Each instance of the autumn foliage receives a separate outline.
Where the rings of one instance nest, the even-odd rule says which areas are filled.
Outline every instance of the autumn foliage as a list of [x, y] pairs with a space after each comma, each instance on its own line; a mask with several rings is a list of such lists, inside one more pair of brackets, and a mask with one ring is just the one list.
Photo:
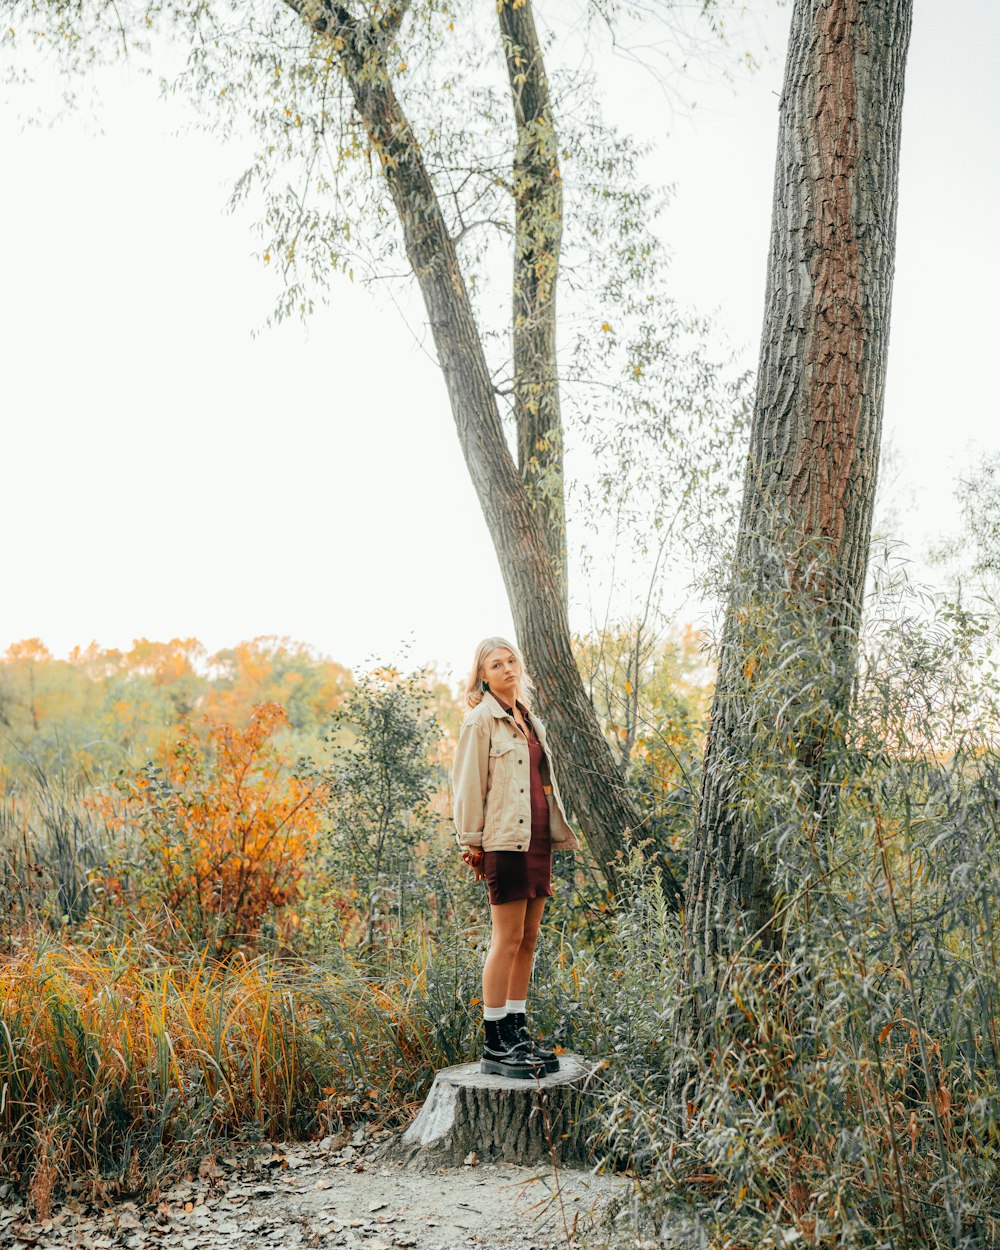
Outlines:
[[186, 720], [203, 716], [240, 725], [246, 724], [254, 707], [265, 702], [279, 703], [288, 713], [289, 727], [279, 737], [288, 755], [318, 751], [323, 728], [354, 682], [348, 669], [309, 646], [286, 637], [265, 634], [212, 653], [196, 638], [135, 639], [129, 649], [104, 648], [93, 642], [85, 648], [73, 647], [66, 658], [55, 658], [37, 637], [11, 644], [0, 657], [0, 784], [11, 785], [31, 779], [39, 769], [50, 775], [66, 771], [83, 780], [97, 773], [162, 756]]
[[[182, 933], [187, 941], [211, 941], [222, 949], [255, 937], [265, 916], [294, 904], [317, 833], [319, 801], [324, 797], [323, 786], [296, 779], [272, 743], [273, 736], [288, 724], [287, 714], [276, 702], [256, 705], [245, 730], [204, 717], [207, 733], [203, 741], [189, 722], [184, 724], [169, 751], [164, 769], [151, 763], [89, 800], [121, 840], [119, 871], [104, 882], [107, 902], [138, 909], [144, 922], [164, 933]], [[141, 860], [130, 860], [129, 848], [141, 837]], [[281, 921], [295, 925], [294, 912]], [[131, 876], [132, 863], [142, 863]]]

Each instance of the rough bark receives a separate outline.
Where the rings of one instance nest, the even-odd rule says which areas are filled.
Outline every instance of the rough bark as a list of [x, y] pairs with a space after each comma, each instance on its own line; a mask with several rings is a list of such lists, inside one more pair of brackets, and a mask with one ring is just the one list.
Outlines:
[[[464, 457], [497, 553], [518, 635], [536, 686], [541, 712], [552, 742], [559, 786], [598, 864], [613, 891], [619, 884], [614, 861], [630, 831], [640, 832], [636, 814], [573, 657], [565, 603], [564, 578], [553, 556], [554, 511], [538, 502], [534, 467], [527, 462], [527, 482], [519, 471], [505, 439], [498, 401], [455, 246], [415, 135], [396, 96], [379, 51], [389, 38], [387, 17], [379, 27], [363, 27], [345, 10], [324, 0], [287, 0], [319, 35], [336, 40], [354, 103], [381, 167], [402, 228], [408, 259], [420, 286]], [[519, 278], [537, 321], [520, 335], [522, 361], [529, 357], [530, 387], [547, 377], [554, 390], [554, 276], [535, 287], [525, 273]], [[543, 76], [537, 69], [524, 80], [534, 84], [527, 103], [522, 96], [525, 126], [548, 108]], [[542, 244], [524, 243], [524, 255], [516, 261], [520, 272], [533, 256], [557, 257], [558, 233], [549, 229]], [[553, 152], [525, 141], [521, 163], [535, 166], [545, 186], [543, 168]], [[533, 226], [524, 196], [517, 212], [524, 241], [535, 237], [541, 226]], [[680, 889], [667, 864], [661, 860], [662, 886], [673, 903]], [[529, 37], [525, 2], [512, 28], [522, 41]], [[542, 342], [553, 350], [549, 375], [536, 361]], [[558, 420], [558, 405], [539, 404], [540, 422]], [[538, 443], [531, 430], [522, 441], [526, 452]], [[546, 461], [561, 473], [561, 445], [556, 459]], [[401, 19], [403, 5], [390, 12], [393, 23]], [[522, 46], [507, 42], [511, 56]]]
[[556, 354], [556, 295], [563, 217], [563, 196], [556, 135], [542, 53], [529, 3], [516, 6], [508, 0], [497, 8], [518, 136], [513, 171], [515, 226], [512, 320], [515, 416], [518, 434], [518, 468], [544, 533], [562, 593], [564, 610], [568, 611], [562, 428]]
[[478, 1062], [454, 1066], [438, 1071], [423, 1107], [409, 1127], [386, 1147], [385, 1154], [410, 1165], [435, 1170], [440, 1167], [460, 1165], [473, 1151], [481, 1162], [503, 1161], [526, 1164], [553, 1159], [559, 1165], [587, 1163], [589, 1156], [584, 1121], [587, 1080], [601, 1067], [576, 1055], [561, 1055], [561, 1070], [530, 1081], [481, 1074]]
[[[856, 672], [856, 643], [866, 571], [879, 455], [894, 260], [901, 109], [912, 0], [795, 0], [780, 113], [766, 301], [756, 397], [735, 561], [706, 751], [697, 835], [690, 854], [686, 910], [694, 977], [711, 976], [715, 954], [758, 933], [765, 944], [778, 944], [767, 810], [745, 800], [784, 725], [795, 726], [786, 745], [804, 777], [803, 811], [821, 829], [837, 780], [827, 775], [833, 737], [841, 733]], [[781, 628], [794, 622], [815, 654], [802, 668], [810, 693], [800, 698], [779, 669]]]

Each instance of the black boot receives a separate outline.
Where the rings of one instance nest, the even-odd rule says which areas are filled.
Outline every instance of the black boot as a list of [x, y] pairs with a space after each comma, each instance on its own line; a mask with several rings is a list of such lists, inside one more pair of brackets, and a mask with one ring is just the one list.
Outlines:
[[533, 1040], [526, 1024], [526, 1012], [509, 1012], [502, 1022], [502, 1031], [512, 1045], [519, 1045], [536, 1059], [542, 1062], [547, 1073], [555, 1072], [560, 1069], [560, 1063], [557, 1055], [551, 1050]]
[[507, 1023], [509, 1015], [501, 1020], [485, 1020], [485, 1039], [480, 1072], [521, 1079], [532, 1079], [536, 1076], [544, 1075], [544, 1065], [542, 1061], [533, 1057], [528, 1049], [509, 1035]]

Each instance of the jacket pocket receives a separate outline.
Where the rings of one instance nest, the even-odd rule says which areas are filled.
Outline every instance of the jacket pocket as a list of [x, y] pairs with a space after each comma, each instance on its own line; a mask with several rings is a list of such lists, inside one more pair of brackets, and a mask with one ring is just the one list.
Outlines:
[[[514, 743], [509, 741], [497, 740], [490, 743], [488, 766], [488, 792], [492, 792], [495, 782], [502, 785], [506, 780], [510, 765], [510, 754], [513, 749]], [[506, 796], [500, 794], [493, 794], [494, 806], [497, 799], [502, 799]]]
[[490, 743], [488, 763], [488, 775], [487, 792], [485, 800], [485, 823], [484, 830], [494, 836], [503, 826], [507, 813], [513, 742], [496, 739]]
[[511, 751], [515, 745], [513, 741], [505, 739], [493, 740], [490, 745], [490, 757], [499, 757]]

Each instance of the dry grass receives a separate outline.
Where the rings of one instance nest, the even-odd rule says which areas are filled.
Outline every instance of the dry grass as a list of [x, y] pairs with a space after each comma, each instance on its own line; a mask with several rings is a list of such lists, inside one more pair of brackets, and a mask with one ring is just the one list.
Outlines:
[[166, 961], [136, 937], [109, 949], [92, 949], [37, 933], [35, 948], [6, 956], [0, 964], [0, 1000], [5, 1004], [0, 1032], [0, 1171], [27, 1188], [39, 1213], [48, 1208], [54, 1189], [73, 1180], [94, 1194], [146, 1193], [184, 1168], [207, 1141], [223, 1137], [285, 1137], [319, 1134], [360, 1116], [390, 1124], [404, 1117], [442, 1060], [441, 1040], [427, 1018], [427, 967], [417, 959], [411, 972], [379, 985], [344, 957], [340, 967], [324, 970], [271, 956]]

